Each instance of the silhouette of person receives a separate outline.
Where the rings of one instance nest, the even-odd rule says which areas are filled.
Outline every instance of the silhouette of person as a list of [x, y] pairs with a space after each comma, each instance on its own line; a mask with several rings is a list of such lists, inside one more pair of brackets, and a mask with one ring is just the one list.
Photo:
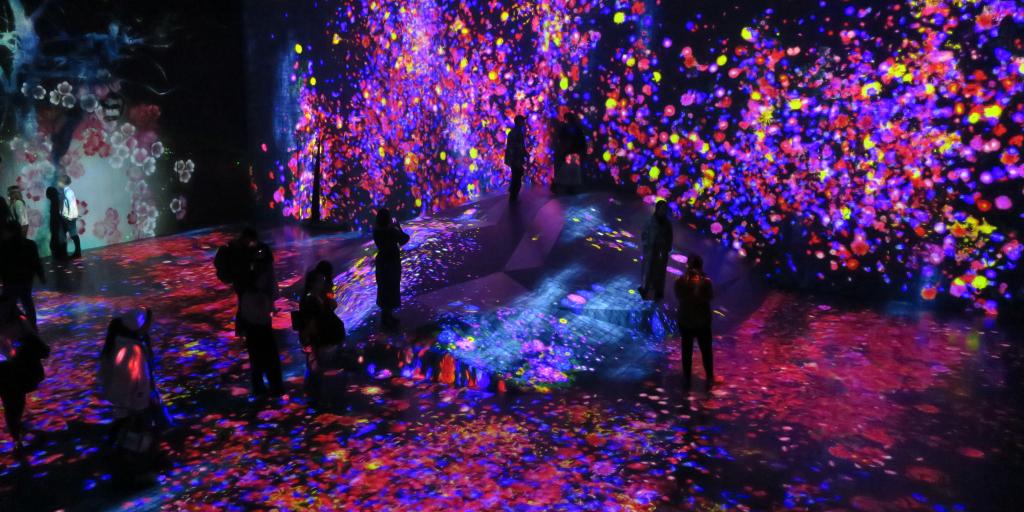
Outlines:
[[0, 197], [0, 222], [6, 223], [14, 220], [14, 213], [8, 202], [4, 197]]
[[526, 146], [526, 118], [518, 114], [515, 118], [513, 127], [508, 134], [504, 159], [505, 163], [510, 167], [511, 174], [509, 198], [510, 202], [516, 201], [521, 189], [525, 166], [528, 156], [528, 152]]
[[0, 401], [3, 405], [5, 420], [8, 430], [15, 442], [16, 449], [20, 454], [23, 449], [23, 431], [22, 418], [25, 408], [27, 394], [36, 390], [45, 377], [42, 360], [49, 356], [50, 350], [21, 315], [13, 301], [3, 298], [0, 302]]
[[105, 341], [100, 353], [98, 384], [101, 398], [112, 405], [115, 420], [111, 428], [111, 437], [115, 439], [130, 419], [141, 417], [154, 403], [154, 385], [152, 375], [153, 355], [148, 332], [152, 324], [152, 312], [147, 309], [133, 309], [113, 319], [109, 322]]
[[61, 210], [64, 203], [64, 198], [60, 191], [54, 187], [48, 187], [45, 192], [46, 196], [49, 201], [49, 225], [50, 236], [49, 245], [51, 252], [51, 256], [56, 260], [66, 260], [68, 256], [67, 249], [66, 226], [61, 215]]
[[314, 269], [307, 273], [302, 296], [300, 300], [300, 314], [304, 324], [299, 332], [300, 340], [307, 358], [306, 389], [312, 405], [319, 400], [323, 375], [326, 365], [332, 358], [333, 349], [343, 342], [346, 335], [344, 322], [334, 313], [338, 306], [333, 293], [333, 283], [334, 275], [333, 266], [327, 261], [320, 261]]
[[673, 241], [673, 231], [668, 215], [668, 203], [664, 200], [657, 200], [654, 213], [646, 225], [642, 235], [642, 247], [643, 253], [641, 286], [638, 290], [643, 298], [647, 299], [652, 297], [656, 300], [663, 298], [664, 293], [667, 264]]
[[3, 283], [3, 289], [2, 296], [21, 303], [28, 320], [33, 326], [37, 325], [36, 309], [32, 297], [32, 288], [34, 276], [38, 276], [41, 282], [46, 282], [42, 264], [38, 254], [38, 247], [34, 241], [24, 238], [22, 228], [14, 222], [8, 222], [0, 226], [0, 237], [3, 249], [0, 253], [0, 277]]
[[20, 187], [16, 185], [13, 185], [8, 188], [8, 200], [10, 207], [12, 220], [19, 225], [22, 231], [22, 236], [28, 237], [29, 222], [26, 203], [24, 201]]
[[68, 175], [64, 174], [58, 180], [58, 186], [62, 195], [63, 202], [61, 206], [60, 215], [63, 222], [63, 228], [73, 243], [75, 248], [71, 258], [81, 258], [81, 243], [78, 231], [78, 223], [79, 211], [77, 203], [77, 199], [74, 192], [70, 187], [71, 179]]
[[238, 326], [244, 338], [249, 357], [253, 393], [259, 395], [265, 393], [268, 385], [271, 394], [277, 396], [283, 394], [283, 389], [280, 356], [273, 332], [272, 317], [275, 310], [274, 303], [280, 294], [273, 267], [273, 255], [268, 245], [249, 238], [246, 243], [251, 251], [245, 273], [236, 288], [239, 292]]
[[393, 218], [389, 210], [385, 208], [378, 211], [373, 232], [373, 238], [378, 251], [375, 260], [376, 265], [377, 303], [381, 310], [381, 321], [383, 326], [391, 327], [397, 324], [398, 319], [393, 316], [393, 311], [401, 306], [401, 253], [400, 248], [410, 240], [410, 236], [403, 231], [397, 219]]
[[714, 383], [713, 357], [712, 352], [711, 311], [710, 303], [713, 298], [713, 289], [711, 280], [703, 271], [703, 261], [699, 255], [691, 254], [688, 259], [688, 269], [675, 283], [675, 292], [678, 302], [678, 324], [681, 338], [683, 371], [682, 380], [683, 387], [688, 390], [691, 384], [693, 343], [695, 339], [699, 346], [706, 375], [706, 389], [710, 390]]

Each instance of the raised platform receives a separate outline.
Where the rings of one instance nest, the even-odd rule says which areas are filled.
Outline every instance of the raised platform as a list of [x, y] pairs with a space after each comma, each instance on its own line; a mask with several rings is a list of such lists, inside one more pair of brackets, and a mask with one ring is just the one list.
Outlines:
[[[295, 227], [264, 233], [275, 249], [284, 296], [276, 319], [291, 397], [279, 402], [249, 401], [246, 353], [232, 331], [233, 295], [215, 279], [212, 253], [235, 233], [209, 230], [92, 251], [80, 262], [51, 271], [49, 285], [37, 293], [43, 335], [53, 348], [45, 381], [28, 405], [31, 453], [26, 464], [15, 459], [7, 435], [0, 435], [0, 510], [196, 509], [225, 510], [250, 508], [377, 510], [713, 509], [719, 507], [885, 510], [985, 510], [1010, 508], [1024, 465], [1024, 414], [1019, 406], [1020, 342], [990, 328], [893, 305], [871, 308], [768, 290], [738, 255], [677, 225], [675, 272], [691, 250], [702, 254], [716, 285], [716, 372], [721, 380], [713, 394], [679, 391], [679, 346], [672, 335], [673, 299], [644, 303], [633, 291], [639, 280], [638, 237], [651, 208], [633, 199], [600, 193], [558, 197], [530, 190], [516, 206], [497, 196], [405, 226], [413, 239], [406, 249], [401, 332], [381, 334], [376, 319], [371, 242], [355, 233], [311, 234]], [[179, 424], [166, 443], [167, 461], [149, 482], [122, 482], [101, 445], [111, 414], [95, 396], [96, 357], [110, 316], [137, 303], [155, 308], [159, 385]], [[335, 370], [325, 383], [327, 398], [321, 410], [308, 409], [301, 392], [303, 357], [287, 324], [304, 272], [322, 258], [335, 263], [341, 314], [351, 332], [347, 350], [358, 363], [353, 371]]]

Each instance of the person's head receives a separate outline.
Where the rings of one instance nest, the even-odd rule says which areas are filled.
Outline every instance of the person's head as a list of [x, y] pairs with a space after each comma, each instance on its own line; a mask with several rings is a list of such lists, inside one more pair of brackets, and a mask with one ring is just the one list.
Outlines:
[[239, 236], [239, 240], [244, 246], [249, 247], [254, 247], [258, 244], [259, 240], [258, 234], [256, 230], [250, 227], [245, 227], [241, 232]]
[[333, 266], [329, 261], [325, 260], [321, 260], [314, 269], [314, 273], [315, 272], [322, 275], [327, 277], [328, 279], [332, 279], [334, 275]]
[[45, 194], [47, 198], [52, 201], [56, 201], [60, 199], [60, 193], [56, 188], [51, 186], [46, 188]]
[[520, 128], [525, 126], [526, 120], [525, 116], [521, 115], [516, 115], [514, 119], [514, 124], [516, 127], [520, 127]]
[[380, 228], [385, 228], [390, 226], [393, 224], [391, 212], [386, 208], [382, 208], [378, 210], [376, 217], [376, 226]]
[[687, 259], [687, 266], [689, 270], [699, 272], [703, 272], [703, 260], [701, 256], [695, 253], [691, 253]]
[[58, 178], [57, 183], [61, 188], [65, 188], [69, 187], [71, 183], [71, 179], [69, 175], [63, 174]]
[[134, 308], [121, 314], [118, 319], [123, 327], [130, 332], [141, 335], [147, 333], [151, 324], [152, 316], [151, 311], [147, 308]]
[[8, 197], [11, 202], [17, 201], [22, 199], [23, 201], [22, 192], [19, 186], [13, 185], [8, 188]]
[[659, 199], [655, 205], [655, 215], [659, 217], [659, 218], [663, 218], [667, 217], [668, 213], [668, 205], [667, 201], [663, 199]]
[[575, 123], [577, 120], [577, 116], [572, 112], [566, 112], [563, 117], [564, 121], [567, 123]]

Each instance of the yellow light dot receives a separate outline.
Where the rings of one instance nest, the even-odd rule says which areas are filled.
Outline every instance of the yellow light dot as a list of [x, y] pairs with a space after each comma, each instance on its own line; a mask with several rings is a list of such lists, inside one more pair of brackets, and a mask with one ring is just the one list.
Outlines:
[[303, 50], [303, 48], [301, 44], [295, 44], [294, 50], [296, 53], [297, 54], [302, 54]]
[[799, 110], [803, 107], [803, 103], [802, 99], [797, 98], [799, 99], [793, 99], [788, 102], [788, 105], [791, 110]]
[[671, 143], [675, 144], [679, 143], [680, 139], [679, 135], [675, 133], [672, 133], [669, 138]]
[[559, 86], [561, 90], [567, 90], [569, 86], [569, 81], [567, 77], [563, 76], [562, 76], [559, 83]]
[[987, 287], [989, 283], [987, 277], [979, 275], [974, 278], [972, 282], [972, 286], [976, 289], [983, 289]]
[[726, 55], [720, 55], [716, 60], [717, 65], [720, 66], [724, 66], [727, 62], [728, 60]]
[[611, 109], [615, 108], [616, 106], [616, 100], [612, 98], [608, 98], [606, 101], [606, 108]]
[[868, 150], [873, 149], [876, 145], [876, 144], [872, 139], [870, 136], [865, 136], [864, 140], [863, 141], [863, 145], [864, 149]]
[[602, 155], [602, 159], [606, 162], [610, 161], [612, 156], [610, 152], [608, 151], [604, 151]]
[[469, 153], [471, 157], [471, 158], [475, 159], [479, 156], [479, 152], [478, 151], [475, 147], [470, 149]]
[[415, 206], [417, 207], [421, 207], [422, 205], [422, 201], [420, 198], [416, 198], [418, 199], [415, 199]]
[[446, 161], [447, 157], [447, 155], [445, 151], [441, 151], [439, 157], [442, 161]]
[[467, 58], [463, 57], [460, 61], [459, 67], [462, 69], [466, 68], [468, 66], [468, 62]]
[[332, 38], [332, 44], [336, 45], [340, 43], [341, 41], [341, 37], [340, 35], [335, 33]]
[[311, 86], [315, 86], [317, 82], [317, 81], [315, 77], [311, 77], [309, 81], [309, 82]]
[[754, 32], [748, 27], [744, 27], [741, 31], [741, 36], [744, 40], [749, 42], [753, 40], [754, 36]]
[[629, 57], [626, 62], [627, 66], [632, 67], [636, 64], [636, 59], [633, 57]]
[[488, 78], [492, 81], [496, 81], [498, 77], [498, 74], [494, 71], [493, 70], [488, 73]]
[[651, 181], [655, 181], [659, 178], [660, 174], [660, 170], [657, 166], [653, 166], [650, 170], [649, 172], [649, 176]]
[[985, 107], [984, 111], [985, 117], [994, 119], [998, 119], [1002, 113], [1002, 107], [998, 105], [993, 105], [991, 106]]
[[968, 117], [968, 119], [969, 123], [973, 124], [977, 123], [980, 119], [981, 117], [979, 113], [975, 112], [972, 112]]
[[620, 11], [621, 12], [616, 12], [613, 18], [614, 23], [619, 24], [621, 24], [625, 22], [626, 17], [625, 13]]
[[509, 18], [509, 14], [507, 11], [503, 11], [501, 14], [501, 21], [504, 22], [508, 20]]
[[654, 81], [656, 82], [660, 82], [662, 78], [662, 74], [658, 71], [654, 71], [652, 76]]

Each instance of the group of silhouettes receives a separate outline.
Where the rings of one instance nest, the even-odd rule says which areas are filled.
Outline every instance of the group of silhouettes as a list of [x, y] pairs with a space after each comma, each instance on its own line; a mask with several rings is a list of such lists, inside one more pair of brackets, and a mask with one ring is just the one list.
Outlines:
[[[28, 394], [38, 388], [44, 377], [42, 360], [49, 356], [49, 347], [38, 337], [36, 311], [32, 298], [33, 279], [46, 280], [35, 242], [26, 237], [30, 223], [19, 187], [10, 187], [7, 201], [0, 200], [0, 275], [4, 284], [0, 300], [0, 392], [7, 426], [20, 453], [23, 443], [21, 419]], [[133, 309], [112, 318], [100, 355], [99, 376], [100, 396], [113, 407], [115, 420], [109, 433], [109, 441], [129, 456], [151, 453], [162, 428], [172, 424], [152, 375], [155, 364], [149, 331], [154, 319], [149, 309]], [[245, 228], [238, 237], [218, 250], [213, 262], [218, 279], [232, 288], [237, 300], [235, 315], [236, 335], [243, 339], [248, 354], [252, 395], [284, 395], [280, 353], [274, 336], [273, 318], [280, 293], [274, 271], [274, 253], [253, 228]], [[291, 312], [291, 322], [306, 356], [306, 391], [311, 406], [319, 403], [325, 371], [335, 363], [346, 336], [345, 323], [335, 314], [338, 307], [334, 294], [334, 268], [323, 260], [306, 274], [298, 310]], [[700, 348], [709, 391], [714, 384], [711, 325], [712, 285], [699, 255], [690, 254], [686, 270], [673, 285], [678, 304], [678, 325], [682, 344], [683, 388], [690, 389], [694, 340]], [[401, 247], [411, 239], [388, 209], [378, 210], [371, 235], [376, 246], [375, 276], [381, 328], [394, 329], [401, 323], [394, 313], [401, 305]], [[660, 200], [643, 231], [641, 277], [638, 291], [644, 300], [662, 300], [666, 284], [667, 268], [673, 243], [673, 231], [667, 202]], [[56, 260], [81, 256], [78, 234], [78, 206], [67, 175], [46, 192], [51, 201], [51, 250]], [[577, 185], [580, 159], [587, 149], [578, 119], [569, 113], [558, 128], [555, 146], [557, 183]], [[505, 161], [511, 171], [510, 202], [517, 199], [528, 159], [524, 116], [517, 116], [508, 138]], [[70, 257], [66, 252], [67, 237], [74, 241], [75, 251]]]

